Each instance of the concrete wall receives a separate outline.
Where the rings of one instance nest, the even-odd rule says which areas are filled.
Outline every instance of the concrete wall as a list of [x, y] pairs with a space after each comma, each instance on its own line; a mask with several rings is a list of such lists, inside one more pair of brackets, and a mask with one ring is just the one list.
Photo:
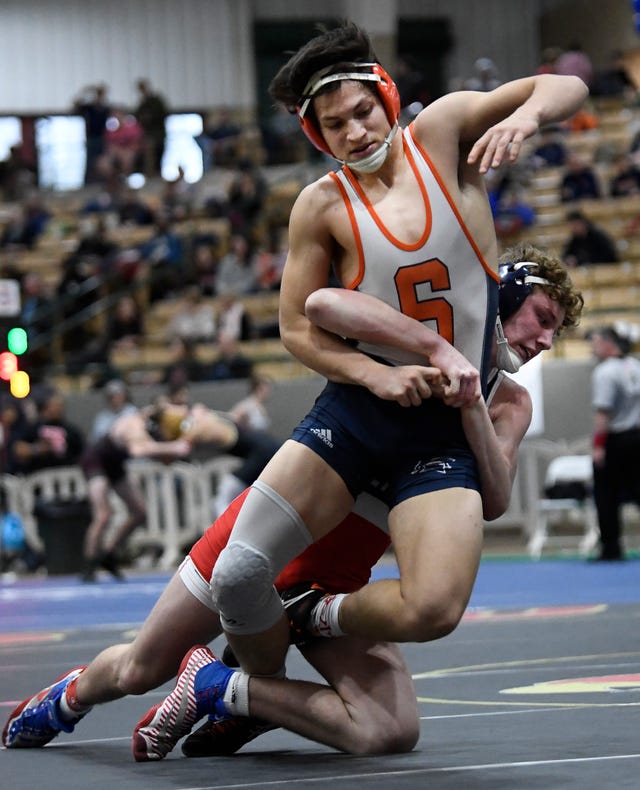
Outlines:
[[[544, 412], [544, 432], [541, 438], [571, 440], [589, 435], [591, 428], [590, 393], [590, 375], [593, 365], [590, 361], [558, 360], [551, 359], [542, 365], [542, 396]], [[269, 408], [273, 421], [273, 433], [282, 440], [286, 439], [293, 428], [306, 413], [324, 384], [324, 379], [318, 376], [309, 376], [287, 381], [275, 381]], [[204, 403], [212, 408], [227, 410], [247, 393], [247, 384], [242, 381], [192, 384], [190, 388], [192, 401]], [[88, 431], [95, 414], [103, 405], [101, 392], [90, 392], [85, 394], [70, 394], [67, 398], [67, 416]], [[161, 392], [160, 387], [132, 387], [135, 404], [141, 406], [149, 403], [153, 397]]]

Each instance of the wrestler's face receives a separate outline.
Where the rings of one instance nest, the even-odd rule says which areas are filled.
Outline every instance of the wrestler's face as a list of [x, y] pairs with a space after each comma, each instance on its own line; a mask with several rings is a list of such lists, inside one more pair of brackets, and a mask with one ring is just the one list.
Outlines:
[[509, 344], [525, 363], [543, 351], [551, 348], [554, 338], [564, 319], [565, 311], [558, 302], [554, 300], [540, 288], [536, 287], [531, 295], [527, 297], [520, 308], [504, 322], [503, 327], [505, 335]]
[[390, 129], [390, 125], [380, 99], [362, 82], [350, 80], [340, 81], [336, 90], [317, 96], [314, 100], [314, 109], [322, 136], [336, 159], [356, 162], [375, 152], [383, 142]]

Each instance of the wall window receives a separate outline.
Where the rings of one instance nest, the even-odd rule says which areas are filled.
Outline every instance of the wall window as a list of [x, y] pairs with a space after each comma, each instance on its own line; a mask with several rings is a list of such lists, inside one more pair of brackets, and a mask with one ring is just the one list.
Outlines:
[[84, 119], [78, 116], [48, 116], [36, 120], [35, 135], [39, 166], [39, 186], [46, 189], [59, 190], [71, 190], [81, 188], [84, 182], [84, 176], [86, 152]]

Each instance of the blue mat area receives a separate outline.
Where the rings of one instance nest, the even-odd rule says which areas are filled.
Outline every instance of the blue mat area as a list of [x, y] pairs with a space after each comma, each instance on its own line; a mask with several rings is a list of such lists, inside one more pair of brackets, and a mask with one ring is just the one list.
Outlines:
[[[74, 577], [56, 577], [25, 579], [0, 584], [0, 633], [108, 626], [134, 626], [142, 623], [169, 580], [169, 574], [156, 574], [130, 578], [125, 582], [106, 580], [93, 584], [84, 584]], [[482, 562], [469, 606], [475, 609], [516, 609], [534, 607], [595, 604], [640, 603], [640, 560], [633, 560], [622, 563], [590, 563], [580, 560], [544, 560], [540, 561], [487, 559]], [[372, 579], [397, 578], [396, 564], [390, 563], [375, 567]]]
[[[470, 603], [471, 608], [520, 608], [536, 606], [555, 606], [609, 603], [640, 603], [640, 561], [634, 560], [618, 563], [592, 563], [581, 560], [543, 560], [539, 561], [487, 559], [482, 561]], [[394, 566], [376, 568], [374, 578], [397, 578], [397, 572]]]

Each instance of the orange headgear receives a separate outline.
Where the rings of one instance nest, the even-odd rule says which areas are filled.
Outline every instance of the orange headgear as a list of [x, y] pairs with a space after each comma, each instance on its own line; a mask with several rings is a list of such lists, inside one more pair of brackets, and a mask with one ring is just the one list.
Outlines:
[[[316, 123], [306, 115], [310, 103], [313, 98], [324, 85], [335, 81], [352, 80], [376, 83], [377, 91], [386, 113], [389, 122], [392, 127], [397, 123], [400, 112], [400, 96], [396, 85], [381, 65], [377, 63], [348, 63], [346, 68], [353, 68], [355, 71], [328, 73], [333, 66], [327, 67], [315, 73], [307, 83], [297, 107], [297, 114], [303, 131], [316, 148], [332, 156], [331, 152], [324, 139]], [[369, 69], [360, 72], [354, 69]]]

